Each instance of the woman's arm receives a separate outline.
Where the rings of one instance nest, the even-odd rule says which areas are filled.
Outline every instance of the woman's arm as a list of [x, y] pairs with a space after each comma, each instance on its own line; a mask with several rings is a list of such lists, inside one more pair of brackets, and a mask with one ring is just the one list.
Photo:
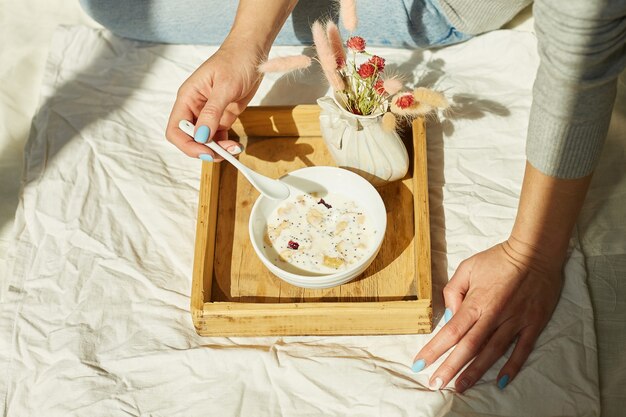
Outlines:
[[536, 340], [550, 318], [558, 300], [562, 284], [562, 269], [571, 232], [581, 208], [591, 177], [571, 180], [565, 180], [549, 177], [527, 163], [517, 217], [511, 235], [508, 240], [463, 262], [444, 290], [445, 304], [453, 315], [447, 324], [416, 356], [415, 361], [423, 360], [427, 366], [456, 344], [456, 348], [433, 375], [431, 381], [432, 386], [445, 385], [472, 359], [477, 357], [461, 374], [456, 383], [456, 390], [462, 392], [474, 385], [487, 370], [506, 352], [515, 339], [519, 337], [512, 355], [500, 372], [498, 380], [502, 388], [515, 377], [533, 349]]
[[[265, 58], [274, 40], [298, 0], [277, 0], [273, 1], [251, 0], [240, 0], [234, 23], [228, 35], [217, 52], [201, 65], [181, 86], [171, 112], [166, 131], [167, 139], [189, 156], [209, 160], [218, 160], [214, 153], [202, 143], [215, 139], [220, 145], [234, 153], [238, 152], [235, 142], [227, 140], [227, 131], [252, 98], [260, 82], [257, 66], [261, 60]], [[190, 120], [196, 124], [196, 134], [195, 141], [180, 130], [177, 125], [181, 119]], [[217, 25], [223, 22], [207, 22], [208, 25]]]
[[472, 361], [457, 379], [456, 388], [461, 392], [472, 386], [515, 343], [513, 353], [498, 375], [498, 386], [503, 389], [517, 374], [525, 362], [541, 332], [550, 318], [558, 300], [562, 284], [562, 269], [571, 232], [583, 202], [589, 182], [607, 132], [615, 93], [616, 78], [626, 64], [626, 2], [591, 2], [584, 0], [537, 0], [534, 10], [541, 62], [534, 87], [527, 145], [527, 163], [516, 222], [508, 240], [462, 262], [444, 290], [448, 321], [438, 334], [416, 355], [413, 370], [418, 371], [431, 364], [452, 347], [457, 346], [431, 377], [431, 387], [436, 388], [446, 384], [465, 366]]
[[229, 42], [236, 41], [234, 42], [243, 41], [256, 47], [265, 52], [268, 52], [278, 33], [298, 2], [298, 0], [277, 0], [273, 1], [255, 0], [240, 0], [234, 22], [227, 39]]
[[231, 46], [238, 49], [245, 49], [249, 47], [256, 48], [259, 53], [267, 53], [276, 37], [290, 14], [297, 3], [297, 0], [275, 0], [271, 1], [255, 0], [240, 0], [234, 22], [229, 34], [223, 45]]

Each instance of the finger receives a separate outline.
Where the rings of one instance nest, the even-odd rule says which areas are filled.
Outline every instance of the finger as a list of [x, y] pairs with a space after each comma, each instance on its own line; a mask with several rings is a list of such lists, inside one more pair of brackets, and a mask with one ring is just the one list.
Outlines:
[[[237, 142], [232, 140], [228, 140], [228, 132], [223, 130], [219, 130], [213, 138], [218, 145], [223, 148], [232, 155], [236, 155], [240, 154], [243, 150], [243, 146]], [[215, 154], [214, 158], [214, 162], [219, 162], [223, 160], [223, 159], [219, 154]], [[204, 145], [209, 149], [208, 146]]]
[[442, 355], [461, 340], [477, 321], [480, 315], [476, 308], [462, 305], [458, 312], [418, 353], [415, 357], [412, 369], [415, 372], [419, 372], [427, 366], [433, 363]]
[[514, 379], [519, 372], [521, 368], [528, 358], [533, 349], [541, 330], [535, 327], [527, 327], [520, 332], [514, 349], [510, 357], [501, 370], [497, 379], [497, 385], [502, 390]]
[[219, 146], [220, 146], [226, 150], [232, 155], [236, 155], [240, 154], [243, 150], [243, 146], [239, 143], [235, 141], [231, 140], [218, 140], [217, 142]]
[[476, 356], [487, 339], [492, 335], [495, 325], [495, 321], [483, 318], [476, 323], [458, 343], [454, 349], [439, 368], [435, 372], [432, 376], [429, 385], [431, 389], [437, 390], [446, 385], [453, 379], [462, 368]]
[[476, 358], [459, 376], [455, 384], [456, 391], [461, 393], [473, 386], [495, 362], [503, 356], [513, 342], [517, 334], [517, 327], [511, 320], [504, 323], [498, 328], [480, 351]]
[[471, 269], [469, 260], [466, 260], [461, 263], [448, 283], [443, 289], [444, 301], [446, 308], [444, 314], [444, 322], [448, 322], [459, 309], [469, 288], [470, 276]]
[[[223, 148], [232, 155], [236, 155], [240, 154], [243, 150], [243, 146], [239, 143], [233, 140], [228, 139], [228, 132], [224, 130], [220, 130], [214, 135], [213, 139], [219, 146]], [[222, 157], [216, 154], [215, 159], [216, 162], [222, 161], [224, 159]]]
[[[232, 103], [226, 107], [225, 111], [224, 111], [220, 120], [218, 129], [227, 131], [229, 129], [239, 116], [240, 112], [237, 109], [236, 103]], [[235, 108], [235, 110], [231, 109]]]
[[199, 143], [205, 143], [212, 139], [219, 130], [220, 122], [227, 106], [229, 105], [232, 100], [229, 94], [222, 88], [215, 88], [212, 91], [205, 104], [199, 114], [196, 122], [194, 140]]
[[195, 142], [192, 137], [189, 136], [179, 129], [178, 124], [180, 120], [194, 120], [194, 116], [193, 113], [189, 107], [183, 103], [181, 99], [177, 99], [170, 114], [166, 130], [166, 139], [187, 155], [191, 157], [197, 158], [202, 154], [207, 154], [212, 157], [214, 156], [213, 152], [203, 145]]

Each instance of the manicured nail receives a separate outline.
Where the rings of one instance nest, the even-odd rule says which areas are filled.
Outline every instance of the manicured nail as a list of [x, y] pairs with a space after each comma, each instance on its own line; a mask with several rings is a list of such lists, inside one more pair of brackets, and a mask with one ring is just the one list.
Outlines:
[[202, 125], [197, 130], [194, 137], [194, 140], [199, 143], [206, 143], [208, 139], [210, 134], [210, 130], [208, 126]]
[[228, 148], [227, 149], [228, 152], [233, 155], [236, 155], [242, 152], [242, 148], [241, 147], [237, 145], [234, 145]]
[[441, 389], [443, 384], [443, 380], [441, 378], [437, 377], [434, 381], [430, 382], [429, 387], [429, 389], [433, 391], [437, 391]]
[[444, 312], [444, 323], [446, 323], [451, 319], [453, 315], [452, 311], [448, 308], [446, 308]]
[[506, 387], [510, 379], [508, 374], [505, 374], [499, 379], [497, 384], [499, 389], [502, 390]]
[[213, 162], [214, 160], [212, 156], [208, 154], [201, 154], [199, 155], [199, 159], [200, 159], [207, 162]]
[[412, 366], [412, 371], [417, 373], [418, 372], [422, 371], [425, 368], [426, 364], [424, 360], [422, 359], [418, 359], [420, 360], [415, 361], [413, 365]]

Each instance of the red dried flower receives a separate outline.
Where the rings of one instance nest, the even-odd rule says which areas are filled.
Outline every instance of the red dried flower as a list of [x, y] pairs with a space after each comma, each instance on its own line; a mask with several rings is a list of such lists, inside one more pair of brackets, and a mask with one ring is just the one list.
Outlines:
[[296, 242], [292, 240], [289, 240], [288, 245], [289, 248], [295, 250], [297, 250], [299, 247], [299, 243]]
[[412, 106], [413, 105], [415, 100], [412, 94], [406, 94], [397, 98], [396, 103], [397, 107], [401, 109], [405, 109]]
[[383, 71], [385, 67], [385, 59], [381, 57], [375, 55], [370, 58], [369, 62], [375, 66], [379, 72]]
[[361, 64], [357, 71], [360, 76], [364, 79], [371, 77], [374, 73], [375, 72], [375, 68], [371, 63], [367, 62], [366, 62], [362, 64]]
[[343, 69], [346, 65], [346, 60], [341, 57], [337, 57], [336, 60], [337, 65], [337, 69]]
[[347, 40], [346, 44], [348, 48], [356, 52], [363, 52], [365, 49], [366, 44], [365, 40], [361, 37], [357, 36], [353, 36]]
[[376, 81], [376, 82], [374, 85], [374, 89], [377, 93], [382, 95], [382, 94], [386, 93], [386, 91], [384, 87], [384, 83], [383, 80], [380, 79]]

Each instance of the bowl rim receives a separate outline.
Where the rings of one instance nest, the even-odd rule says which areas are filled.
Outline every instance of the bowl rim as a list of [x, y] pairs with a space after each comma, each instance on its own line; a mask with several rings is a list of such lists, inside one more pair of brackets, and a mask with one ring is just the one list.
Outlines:
[[[266, 256], [253, 237], [253, 222], [256, 218], [254, 215], [264, 200], [270, 200], [260, 194], [251, 208], [248, 224], [249, 237], [256, 254], [262, 262], [270, 271], [274, 275], [278, 278], [298, 287], [313, 288], [317, 288], [316, 285], [325, 285], [319, 288], [326, 288], [342, 284], [355, 278], [367, 268], [379, 253], [386, 232], [387, 224], [386, 208], [383, 200], [376, 188], [364, 178], [357, 174], [347, 169], [333, 166], [312, 166], [298, 169], [285, 174], [285, 176], [316, 169], [335, 170], [351, 177], [362, 184], [362, 186], [374, 192], [376, 196], [376, 204], [379, 204], [385, 214], [382, 220], [382, 228], [381, 233], [377, 233], [376, 242], [371, 251], [358, 262], [354, 264], [349, 268], [335, 273], [316, 276], [312, 276], [302, 275], [287, 271], [277, 266]], [[362, 268], [362, 272], [354, 273]], [[279, 271], [282, 276], [273, 270]]]

